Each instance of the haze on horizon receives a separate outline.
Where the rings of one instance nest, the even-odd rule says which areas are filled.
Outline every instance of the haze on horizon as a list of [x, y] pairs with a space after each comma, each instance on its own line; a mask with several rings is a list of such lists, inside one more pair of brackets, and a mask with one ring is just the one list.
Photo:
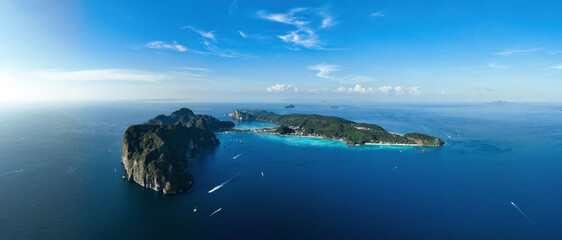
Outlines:
[[561, 102], [562, 84], [562, 2], [558, 1], [454, 1], [439, 1], [430, 3], [419, 1], [306, 1], [190, 1], [52, 1], [9, 0], [0, 2], [0, 102], [133, 100], [138, 99], [179, 99], [202, 102], [239, 101], [258, 102], [295, 101], [440, 102], [478, 102], [498, 100], [521, 102]]

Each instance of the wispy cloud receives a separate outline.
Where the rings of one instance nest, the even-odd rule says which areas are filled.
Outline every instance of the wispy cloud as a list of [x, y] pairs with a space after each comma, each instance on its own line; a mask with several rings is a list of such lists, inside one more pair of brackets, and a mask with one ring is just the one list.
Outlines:
[[203, 44], [205, 48], [206, 48], [208, 52], [203, 52], [203, 54], [207, 54], [214, 55], [222, 57], [230, 58], [245, 57], [246, 57], [246, 55], [238, 53], [238, 52], [232, 50], [224, 49], [218, 47], [212, 43], [206, 40], [203, 40]]
[[449, 95], [449, 93], [444, 90], [439, 90], [441, 91], [437, 91], [436, 94], [439, 95]]
[[553, 66], [550, 68], [562, 70], [562, 64], [560, 65]]
[[543, 49], [541, 48], [534, 48], [532, 49], [524, 49], [512, 50], [508, 50], [500, 52], [495, 53], [492, 55], [505, 56], [510, 56], [516, 54], [526, 53], [538, 51]]
[[230, 5], [229, 10], [230, 11], [228, 11], [230, 15], [232, 15], [238, 11], [238, 5], [236, 0], [233, 0]]
[[302, 46], [306, 48], [314, 48], [319, 47], [320, 41], [319, 43], [318, 37], [317, 37], [315, 32], [308, 29], [300, 29], [298, 30], [289, 32], [288, 34], [284, 35], [279, 35], [278, 37], [285, 42], [289, 43], [293, 43], [293, 44]]
[[501, 65], [491, 62], [493, 63], [489, 63], [488, 66], [491, 68], [503, 69], [510, 68], [510, 66], [506, 65]]
[[150, 42], [145, 45], [147, 48], [156, 49], [160, 49], [171, 50], [181, 52], [185, 52], [189, 50], [189, 49], [179, 44], [175, 41], [171, 43], [167, 43], [162, 41], [154, 41]]
[[404, 94], [404, 90], [401, 86], [397, 86], [393, 88], [394, 91], [396, 95], [402, 95]]
[[[209, 32], [205, 32], [197, 29], [190, 26], [184, 26], [183, 29], [190, 29], [197, 33], [201, 36], [201, 46], [206, 50], [201, 50], [191, 49], [179, 44], [175, 41], [171, 43], [169, 43], [162, 41], [153, 41], [146, 44], [145, 43], [145, 47], [153, 49], [167, 50], [171, 50], [181, 52], [189, 52], [199, 54], [205, 56], [211, 55], [228, 58], [232, 58], [247, 57], [247, 55], [239, 53], [233, 50], [224, 49], [219, 47], [215, 45], [217, 41], [214, 34], [214, 31]], [[241, 36], [245, 37], [245, 34], [240, 31]]]
[[267, 92], [274, 92], [272, 93], [278, 92], [276, 93], [283, 92], [299, 92], [299, 89], [290, 84], [274, 84], [276, 85], [266, 88]]
[[[257, 14], [260, 18], [276, 22], [292, 25], [297, 28], [282, 35], [277, 35], [278, 38], [287, 43], [289, 43], [309, 49], [322, 49], [322, 43], [319, 38], [317, 31], [325, 29], [335, 25], [336, 23], [333, 17], [325, 11], [312, 8], [294, 8], [285, 13], [268, 13], [264, 11], [258, 11]], [[315, 21], [320, 23], [313, 24]]]
[[169, 78], [169, 76], [165, 74], [137, 70], [123, 69], [95, 69], [93, 70], [65, 71], [52, 70], [39, 72], [34, 74], [39, 79], [54, 81], [130, 81], [153, 82], [157, 82]]
[[332, 77], [328, 75], [331, 73], [337, 71], [339, 71], [339, 66], [337, 65], [333, 65], [327, 64], [321, 63], [323, 64], [312, 65], [314, 66], [309, 66], [309, 69], [318, 71], [319, 72], [315, 75], [322, 78], [326, 78], [328, 79]]
[[[228, 58], [232, 58], [247, 57], [247, 55], [239, 53], [237, 51], [226, 49], [221, 48], [215, 45], [217, 42], [216, 37], [213, 31], [206, 32], [198, 29], [191, 26], [185, 26], [181, 29], [189, 29], [197, 33], [201, 36], [201, 41], [202, 47], [206, 49], [206, 51], [202, 51], [189, 49], [189, 51], [202, 55], [211, 55]], [[240, 36], [246, 37], [245, 34], [240, 31]]]
[[239, 31], [240, 36], [244, 38], [246, 38], [247, 37], [245, 33], [241, 31]]
[[199, 34], [201, 36], [205, 38], [210, 39], [214, 41], [216, 41], [215, 34], [214, 36], [214, 31], [212, 31], [206, 32], [195, 28], [191, 26], [185, 26], [181, 28], [184, 29], [190, 29], [195, 32]]
[[332, 16], [325, 11], [321, 11], [320, 10], [319, 15], [322, 16], [321, 24], [320, 28], [323, 29], [325, 29], [336, 25], [336, 23], [333, 16]]
[[369, 15], [372, 17], [381, 17], [385, 16], [385, 13], [383, 11], [380, 11], [372, 13]]

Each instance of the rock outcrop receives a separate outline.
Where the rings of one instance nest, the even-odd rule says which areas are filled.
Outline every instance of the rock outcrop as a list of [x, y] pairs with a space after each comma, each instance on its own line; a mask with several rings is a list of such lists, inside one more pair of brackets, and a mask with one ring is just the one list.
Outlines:
[[190, 187], [193, 182], [193, 176], [186, 171], [190, 159], [206, 149], [216, 147], [220, 143], [212, 131], [235, 125], [229, 121], [220, 121], [208, 115], [195, 115], [191, 110], [184, 108], [168, 116], [161, 115], [144, 124], [130, 126], [125, 132], [123, 140], [123, 151], [122, 162], [126, 171], [128, 180], [133, 181], [142, 186], [148, 188], [168, 194], [174, 194], [184, 191]]

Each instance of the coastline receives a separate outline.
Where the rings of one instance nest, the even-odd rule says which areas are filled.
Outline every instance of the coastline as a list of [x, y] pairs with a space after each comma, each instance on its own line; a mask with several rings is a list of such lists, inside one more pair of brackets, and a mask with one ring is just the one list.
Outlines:
[[372, 143], [372, 142], [361, 144], [357, 144], [351, 145], [346, 143], [346, 141], [342, 139], [328, 138], [320, 136], [310, 135], [306, 135], [292, 134], [284, 135], [274, 132], [275, 128], [266, 128], [264, 129], [254, 129], [248, 130], [232, 129], [229, 131], [224, 131], [223, 133], [237, 132], [252, 133], [263, 134], [267, 134], [274, 135], [282, 137], [290, 137], [311, 138], [329, 140], [339, 141], [344, 143], [345, 145], [353, 147], [356, 146], [367, 146], [365, 145], [374, 146], [394, 146], [415, 147], [431, 147], [429, 146], [425, 146], [421, 144], [409, 144], [391, 143], [387, 143], [383, 142], [379, 143]]

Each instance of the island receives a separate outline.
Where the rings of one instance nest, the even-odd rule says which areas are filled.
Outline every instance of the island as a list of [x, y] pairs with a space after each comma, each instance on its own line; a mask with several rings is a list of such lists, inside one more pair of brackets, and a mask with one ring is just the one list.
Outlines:
[[195, 115], [190, 109], [182, 108], [168, 116], [160, 115], [143, 124], [130, 126], [126, 131], [123, 138], [123, 150], [122, 163], [126, 171], [126, 179], [133, 181], [144, 187], [168, 194], [174, 194], [182, 192], [190, 188], [193, 182], [193, 176], [186, 171], [189, 161], [204, 150], [212, 148], [220, 144], [214, 133], [215, 132], [231, 128], [235, 125], [230, 121], [221, 121], [209, 115]]
[[286, 106], [284, 107], [286, 108], [295, 108], [295, 105], [291, 104]]
[[404, 145], [413, 146], [436, 147], [444, 145], [444, 141], [440, 138], [418, 133], [409, 133], [402, 135], [390, 133], [379, 126], [374, 124], [358, 123], [338, 117], [325, 116], [314, 114], [289, 114], [283, 115], [261, 110], [256, 110], [252, 111], [246, 110], [237, 110], [229, 114], [229, 117], [242, 121], [263, 121], [272, 122], [278, 124], [277, 128], [255, 130], [259, 132], [291, 136], [316, 137], [339, 140], [343, 141], [348, 145]]

